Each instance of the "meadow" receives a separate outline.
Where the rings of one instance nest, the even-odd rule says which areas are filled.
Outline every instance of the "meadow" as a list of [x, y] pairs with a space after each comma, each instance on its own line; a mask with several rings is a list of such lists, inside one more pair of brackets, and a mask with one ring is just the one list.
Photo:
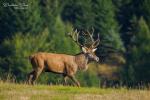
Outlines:
[[54, 85], [40, 85], [40, 84], [32, 86], [30, 85], [13, 83], [5, 82], [0, 82], [0, 100], [150, 100], [150, 90], [148, 89], [128, 89], [124, 87], [118, 88], [105, 88], [87, 87], [74, 87], [70, 86]]

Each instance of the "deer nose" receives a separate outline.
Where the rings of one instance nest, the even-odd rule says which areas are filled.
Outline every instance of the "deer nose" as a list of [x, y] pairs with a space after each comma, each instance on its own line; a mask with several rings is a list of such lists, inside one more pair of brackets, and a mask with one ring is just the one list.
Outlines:
[[96, 57], [96, 61], [99, 62], [99, 57]]

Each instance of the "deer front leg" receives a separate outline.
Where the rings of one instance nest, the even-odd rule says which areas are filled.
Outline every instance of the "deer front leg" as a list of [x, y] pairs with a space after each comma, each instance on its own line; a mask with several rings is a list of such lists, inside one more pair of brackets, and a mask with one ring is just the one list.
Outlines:
[[27, 82], [27, 84], [31, 84], [31, 80], [33, 76], [34, 72], [33, 70], [32, 72], [30, 72], [27, 76], [26, 84]]
[[69, 76], [74, 83], [75, 81], [75, 84], [79, 87], [80, 87], [80, 83], [79, 82], [75, 77], [76, 76], [72, 75], [70, 76]]
[[37, 70], [35, 70], [32, 78], [31, 84], [34, 85], [35, 83], [35, 82], [41, 73], [43, 69], [41, 68], [37, 68]]

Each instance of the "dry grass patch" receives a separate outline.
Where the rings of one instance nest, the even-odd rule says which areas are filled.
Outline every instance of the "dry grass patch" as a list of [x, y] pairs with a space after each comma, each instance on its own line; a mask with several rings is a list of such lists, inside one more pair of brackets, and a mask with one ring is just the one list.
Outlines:
[[67, 87], [61, 86], [56, 86], [38, 85], [32, 86], [23, 84], [5, 83], [0, 82], [0, 100], [150, 100], [150, 90], [129, 90], [125, 88], [115, 89], [111, 88], [107, 89], [95, 88], [83, 88], [73, 87], [65, 86]]

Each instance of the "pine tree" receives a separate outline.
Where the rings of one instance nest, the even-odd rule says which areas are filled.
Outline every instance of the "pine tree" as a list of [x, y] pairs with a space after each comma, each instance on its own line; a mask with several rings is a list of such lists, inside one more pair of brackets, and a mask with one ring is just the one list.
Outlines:
[[75, 28], [82, 29], [91, 29], [91, 28], [93, 25], [94, 19], [92, 9], [91, 0], [83, 0], [85, 1], [79, 0], [66, 0], [66, 3], [65, 1], [64, 6], [61, 14], [62, 18], [64, 21], [68, 21], [72, 23]]
[[150, 64], [149, 62], [150, 58], [148, 55], [150, 54], [150, 31], [144, 19], [142, 18], [144, 17], [141, 17], [138, 23], [137, 32], [136, 36], [135, 37], [135, 48], [133, 50], [133, 54], [137, 60], [135, 62], [134, 66], [137, 66], [135, 67], [136, 73], [136, 78], [138, 82], [142, 81], [143, 82], [150, 82], [150, 78], [146, 76], [149, 76], [150, 74], [149, 70], [150, 70], [149, 64]]
[[15, 75], [17, 79], [16, 81], [24, 80], [28, 72], [32, 70], [31, 65], [28, 58], [29, 56], [30, 55], [36, 52], [45, 52], [52, 51], [53, 49], [51, 46], [51, 42], [46, 41], [49, 34], [47, 28], [45, 31], [40, 34], [37, 35], [33, 35], [29, 33], [24, 35], [25, 34], [19, 33], [15, 33], [15, 35], [11, 38], [13, 39], [6, 39], [1, 43], [0, 52], [0, 60], [1, 72], [4, 73], [11, 74]]
[[143, 18], [147, 21], [146, 22], [150, 28], [150, 16], [149, 18], [150, 14], [150, 8], [149, 4], [150, 6], [150, 1], [148, 0], [132, 0], [133, 8], [134, 12], [138, 17], [139, 19], [142, 15], [142, 17], [145, 17]]
[[52, 37], [54, 33], [56, 33], [57, 28], [56, 30], [54, 26], [55, 25], [57, 16], [61, 15], [60, 14], [60, 10], [62, 9], [61, 1], [57, 0], [38, 0], [40, 1], [39, 8], [40, 8], [42, 21], [44, 25], [44, 27], [48, 27], [50, 32], [51, 34], [52, 32], [51, 37]]
[[[134, 0], [113, 0], [113, 4], [115, 5], [116, 13], [116, 17], [120, 27], [119, 33], [120, 32], [122, 40], [123, 40], [124, 46], [126, 49], [127, 47], [128, 43], [129, 44], [130, 37], [129, 30], [130, 32], [131, 23], [130, 21], [133, 15], [135, 15], [135, 11], [134, 10], [132, 1]], [[136, 8], [137, 10], [137, 7]]]
[[[148, 26], [145, 21], [143, 17], [142, 16], [139, 20], [135, 17], [133, 17], [132, 34], [130, 45], [128, 47], [127, 62], [126, 66], [128, 66], [125, 68], [129, 69], [133, 69], [132, 70], [128, 70], [128, 79], [129, 77], [128, 81], [131, 77], [134, 77], [132, 81], [132, 84], [143, 83], [148, 83], [150, 80], [150, 78], [146, 76], [149, 76], [150, 74], [149, 70], [150, 70], [149, 66], [150, 62], [149, 64], [150, 57], [148, 56], [150, 53], [150, 32]], [[127, 67], [129, 66], [133, 68], [131, 68]], [[132, 71], [134, 73], [129, 73]]]
[[50, 39], [52, 40], [55, 52], [60, 53], [65, 53], [72, 54], [79, 53], [79, 46], [74, 43], [72, 39], [71, 40], [69, 36], [66, 36], [68, 35], [66, 34], [72, 30], [71, 24], [66, 24], [66, 27], [60, 18], [59, 15], [56, 19], [56, 22], [54, 26], [56, 30], [57, 29], [55, 34], [53, 34], [53, 38]]
[[[0, 21], [0, 39], [4, 39], [5, 37], [9, 37], [13, 35], [15, 34], [13, 33], [23, 32], [21, 33], [26, 33], [30, 32], [34, 34], [41, 32], [43, 29], [42, 24], [43, 24], [41, 20], [42, 20], [41, 17], [39, 5], [38, 6], [39, 2], [38, 1], [30, 0], [21, 1], [19, 0], [8, 0], [4, 2], [5, 1], [1, 0], [0, 3], [4, 5], [0, 7], [0, 16], [1, 14]], [[8, 7], [8, 3], [10, 6], [11, 4], [20, 5], [19, 7], [9, 6]], [[26, 7], [22, 5], [27, 5]]]
[[100, 33], [101, 41], [101, 45], [99, 47], [100, 49], [98, 53], [99, 55], [104, 54], [106, 54], [113, 51], [110, 50], [113, 50], [106, 47], [110, 47], [113, 48], [114, 51], [123, 51], [124, 49], [122, 41], [120, 37], [119, 31], [119, 27], [117, 22], [115, 18], [116, 17], [115, 14], [115, 9], [113, 4], [111, 0], [94, 0], [93, 3], [93, 7], [92, 5], [93, 9], [92, 7], [94, 14], [95, 12], [94, 19], [95, 19], [94, 22], [94, 27], [96, 30], [96, 31]]

